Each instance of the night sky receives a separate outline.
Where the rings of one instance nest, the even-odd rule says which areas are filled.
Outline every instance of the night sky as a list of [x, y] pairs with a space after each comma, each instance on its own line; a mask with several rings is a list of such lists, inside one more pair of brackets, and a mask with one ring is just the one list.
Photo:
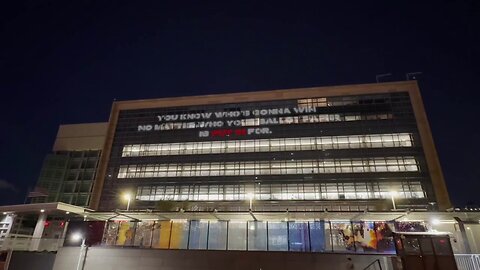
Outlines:
[[321, 1], [311, 6], [298, 1], [281, 2], [243, 1], [238, 5], [200, 1], [176, 1], [169, 4], [163, 1], [11, 1], [0, 9], [0, 60], [1, 118], [0, 147], [0, 204], [23, 203], [28, 186], [33, 187], [38, 177], [44, 156], [50, 151], [59, 125], [64, 124], [108, 121], [112, 100], [138, 99], [248, 91], [375, 82], [375, 74], [392, 73], [385, 81], [404, 80], [406, 72], [424, 72], [418, 78], [432, 130], [451, 197], [455, 205], [462, 206], [469, 202], [480, 203], [480, 147], [479, 140], [480, 94], [477, 81], [480, 77], [480, 8], [479, 1], [434, 1], [430, 4], [419, 4], [415, 1], [356, 1], [352, 4], [338, 1]]

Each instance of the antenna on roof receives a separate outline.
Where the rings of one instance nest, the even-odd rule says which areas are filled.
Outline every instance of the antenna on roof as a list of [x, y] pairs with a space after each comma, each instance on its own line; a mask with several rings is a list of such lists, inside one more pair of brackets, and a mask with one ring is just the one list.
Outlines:
[[423, 73], [421, 72], [412, 72], [410, 73], [406, 73], [406, 79], [407, 81], [410, 80], [411, 77], [414, 81], [416, 79], [416, 75], [419, 75]]
[[384, 73], [386, 74], [382, 74], [376, 75], [376, 82], [379, 83], [380, 78], [390, 76], [393, 74], [389, 73]]

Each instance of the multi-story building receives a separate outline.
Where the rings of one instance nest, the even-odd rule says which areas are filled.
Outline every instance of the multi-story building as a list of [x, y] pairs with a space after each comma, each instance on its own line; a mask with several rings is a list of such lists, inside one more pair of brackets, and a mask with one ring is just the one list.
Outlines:
[[[91, 269], [131, 267], [135, 268], [222, 269], [239, 267], [251, 269], [280, 268], [339, 268], [353, 264], [360, 269], [396, 269], [401, 264], [404, 269], [440, 266], [446, 269], [456, 269], [455, 258], [461, 266], [473, 262], [479, 257], [464, 255], [472, 252], [478, 253], [477, 243], [479, 238], [478, 212], [459, 212], [451, 206], [418, 87], [415, 81], [296, 89], [229, 94], [114, 102], [108, 123], [61, 127], [51, 156], [47, 157], [39, 186], [50, 191], [44, 199], [82, 205], [89, 205], [89, 209], [62, 203], [2, 206], [4, 227], [2, 250], [11, 250], [24, 240], [11, 237], [10, 223], [22, 215], [38, 217], [32, 236], [28, 238], [28, 250], [56, 250], [54, 269], [67, 269], [75, 265]], [[12, 265], [30, 261], [12, 256]]]
[[91, 123], [87, 124], [60, 125], [52, 152], [45, 157], [35, 191], [31, 193], [32, 197], [32, 203], [63, 202], [74, 205], [83, 206], [88, 206], [101, 152], [104, 145], [107, 123]]
[[295, 89], [242, 93], [114, 102], [91, 204], [92, 208], [107, 211], [126, 208], [121, 194], [132, 193], [131, 209], [160, 209], [172, 206], [194, 210], [280, 210], [386, 210], [394, 208], [410, 208], [419, 209], [431, 207], [448, 208], [450, 203], [418, 87], [416, 81]]

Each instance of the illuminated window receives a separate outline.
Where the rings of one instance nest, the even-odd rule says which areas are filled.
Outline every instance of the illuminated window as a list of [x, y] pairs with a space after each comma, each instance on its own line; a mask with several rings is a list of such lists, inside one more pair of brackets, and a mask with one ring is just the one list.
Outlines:
[[176, 185], [142, 186], [138, 187], [137, 192], [136, 199], [142, 201], [161, 201], [165, 200], [176, 201], [235, 201], [248, 200], [246, 193], [254, 193], [254, 200], [298, 200], [302, 201], [313, 200], [354, 200], [377, 199], [391, 199], [391, 190], [397, 190], [399, 198], [416, 199], [422, 199], [426, 197], [424, 190], [419, 182], [406, 182], [370, 183], [360, 182], [350, 183], [315, 183], [265, 184], [258, 185], [250, 184], [200, 185]]
[[294, 138], [281, 138], [269, 139], [247, 140], [221, 141], [203, 142], [190, 142], [167, 144], [169, 143], [157, 144], [133, 145], [124, 145], [122, 153], [122, 157], [149, 156], [184, 155], [199, 154], [224, 153], [259, 152], [289, 151], [312, 150], [345, 149], [370, 148], [395, 147], [411, 147], [413, 144], [411, 134], [403, 133], [398, 133], [394, 134], [361, 135], [339, 136], [310, 137]]

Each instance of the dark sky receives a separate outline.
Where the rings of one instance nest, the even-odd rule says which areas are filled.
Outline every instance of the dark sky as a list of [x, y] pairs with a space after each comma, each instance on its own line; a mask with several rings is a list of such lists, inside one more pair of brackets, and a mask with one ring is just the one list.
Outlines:
[[0, 176], [0, 204], [22, 203], [27, 189], [36, 183], [44, 156], [50, 152], [59, 124], [107, 121], [112, 100], [119, 100], [289, 88], [375, 82], [375, 74], [394, 73], [388, 80], [403, 80], [407, 72], [423, 72], [419, 81], [430, 123], [452, 199], [456, 205], [464, 205], [468, 201], [480, 202], [480, 131], [480, 96], [478, 87], [480, 55], [480, 1], [434, 1], [430, 4], [402, 1], [365, 2], [321, 1], [311, 6], [298, 1], [281, 2], [243, 1], [238, 5], [200, 1], [176, 1], [169, 4], [164, 1], [16, 1], [2, 6], [0, 10], [0, 85], [1, 89]]

